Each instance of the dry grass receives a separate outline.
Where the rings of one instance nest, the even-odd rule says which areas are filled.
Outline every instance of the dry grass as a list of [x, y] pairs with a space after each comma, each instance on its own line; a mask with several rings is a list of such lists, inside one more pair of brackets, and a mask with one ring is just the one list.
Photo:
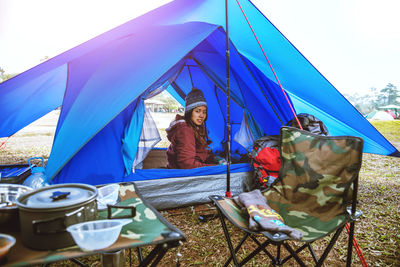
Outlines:
[[[356, 238], [360, 247], [369, 266], [400, 266], [400, 159], [376, 155], [364, 154], [363, 164], [360, 175], [359, 196], [359, 207], [363, 212], [362, 218], [356, 225]], [[214, 213], [214, 208], [210, 205], [201, 205], [201, 206], [181, 208], [162, 212], [165, 218], [184, 232], [187, 238], [182, 246], [170, 250], [161, 261], [160, 266], [171, 266], [176, 264], [177, 253], [181, 254], [180, 260], [181, 266], [222, 266], [229, 254], [219, 220], [213, 220], [203, 223], [198, 220], [198, 215]], [[34, 156], [42, 156], [47, 159], [51, 147], [52, 135], [45, 132], [34, 135], [23, 133], [15, 135], [8, 140], [6, 148], [1, 150], [0, 164], [14, 163], [25, 163], [27, 158]], [[347, 242], [347, 233], [342, 233], [338, 243], [330, 253], [326, 262], [326, 266], [343, 266], [347, 252], [344, 248]], [[400, 149], [400, 121], [374, 123], [374, 126]], [[268, 266], [270, 262], [263, 255], [255, 258], [250, 262], [248, 266]], [[78, 259], [85, 263], [94, 266], [100, 266], [99, 255], [86, 258]], [[240, 252], [242, 256], [253, 248], [253, 244], [247, 243]], [[353, 266], [362, 266], [354, 250], [353, 255]], [[324, 240], [314, 244], [318, 253], [321, 249], [322, 245], [328, 241]], [[73, 262], [64, 262], [56, 264], [58, 266], [74, 266]], [[240, 238], [237, 230], [233, 235], [233, 241], [237, 243]], [[291, 260], [284, 266], [296, 266], [295, 262]], [[311, 262], [310, 254], [302, 257]], [[229, 231], [233, 231], [232, 226], [228, 224]], [[0, 138], [0, 143], [5, 140]], [[137, 263], [137, 258], [132, 259]]]

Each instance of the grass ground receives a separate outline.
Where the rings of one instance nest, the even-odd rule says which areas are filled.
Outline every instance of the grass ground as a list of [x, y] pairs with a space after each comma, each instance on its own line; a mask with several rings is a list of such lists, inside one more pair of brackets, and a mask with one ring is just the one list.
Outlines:
[[[396, 158], [369, 154], [364, 154], [362, 168], [360, 174], [359, 197], [359, 207], [363, 212], [363, 216], [356, 225], [356, 238], [360, 247], [369, 266], [400, 266], [400, 158]], [[161, 261], [160, 266], [172, 266], [176, 264], [177, 254], [181, 255], [180, 260], [181, 266], [222, 266], [229, 254], [219, 220], [214, 220], [204, 223], [198, 220], [199, 215], [208, 214], [215, 212], [214, 208], [210, 205], [181, 208], [161, 212], [165, 218], [184, 232], [188, 240], [181, 245], [169, 251]], [[33, 134], [26, 131], [17, 134], [8, 139], [5, 148], [0, 150], [0, 164], [8, 164], [25, 163], [28, 158], [34, 156], [42, 156], [46, 159], [50, 151], [53, 134], [48, 131], [40, 131]], [[400, 150], [400, 121], [390, 121], [388, 122], [373, 122], [374, 126]], [[347, 234], [342, 232], [338, 243], [330, 253], [325, 266], [343, 266], [347, 252], [344, 248], [347, 242]], [[259, 256], [250, 261], [249, 266], [269, 266], [269, 261], [264, 257]], [[92, 266], [100, 266], [100, 256], [93, 256], [80, 260]], [[250, 251], [253, 245], [246, 243], [239, 255], [243, 255]], [[356, 254], [353, 250], [353, 266], [362, 266]], [[74, 266], [73, 262], [63, 262], [55, 264], [57, 266]], [[325, 240], [316, 243], [316, 249], [318, 254]], [[240, 233], [234, 232], [233, 237], [234, 242], [238, 242]], [[296, 266], [295, 262], [291, 260], [285, 266]], [[303, 257], [311, 263], [310, 254]], [[137, 259], [132, 256], [132, 260], [137, 264]], [[232, 226], [228, 225], [229, 230], [233, 231]], [[0, 143], [7, 140], [3, 138]]]

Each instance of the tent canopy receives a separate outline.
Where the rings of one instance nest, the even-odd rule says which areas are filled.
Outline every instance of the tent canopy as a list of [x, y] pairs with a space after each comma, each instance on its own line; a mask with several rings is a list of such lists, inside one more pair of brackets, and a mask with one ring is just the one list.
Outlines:
[[[49, 179], [64, 177], [90, 177], [91, 183], [95, 184], [97, 178], [119, 179], [130, 173], [126, 165], [135, 158], [142, 130], [145, 111], [143, 101], [150, 98], [163, 90], [170, 92], [180, 103], [193, 86], [202, 89], [207, 100], [210, 114], [207, 123], [214, 150], [221, 150], [226, 139], [225, 122], [226, 124], [225, 10], [224, 1], [214, 0], [176, 0], [86, 42], [0, 84], [0, 137], [9, 136], [57, 107], [62, 106], [52, 150], [46, 168], [46, 173]], [[365, 141], [364, 152], [396, 156], [400, 154], [307, 60], [249, 0], [241, 0], [240, 3], [250, 22], [296, 112], [313, 114], [324, 122], [332, 135], [350, 135], [362, 137]], [[231, 111], [232, 137], [237, 134], [245, 122], [249, 135], [254, 138], [262, 134], [279, 134], [279, 128], [293, 117], [288, 104], [236, 2], [232, 0], [229, 4], [230, 29], [232, 107]], [[239, 151], [242, 147], [234, 141], [231, 148]]]

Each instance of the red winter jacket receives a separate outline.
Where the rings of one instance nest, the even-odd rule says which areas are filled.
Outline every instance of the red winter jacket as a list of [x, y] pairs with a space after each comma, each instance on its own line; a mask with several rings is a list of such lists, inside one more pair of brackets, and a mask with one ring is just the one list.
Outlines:
[[171, 143], [167, 151], [168, 168], [177, 169], [188, 169], [206, 166], [212, 166], [214, 161], [214, 155], [210, 152], [204, 147], [199, 144], [196, 144], [194, 133], [194, 130], [183, 120], [178, 120], [171, 123], [170, 127], [166, 129], [168, 139]]

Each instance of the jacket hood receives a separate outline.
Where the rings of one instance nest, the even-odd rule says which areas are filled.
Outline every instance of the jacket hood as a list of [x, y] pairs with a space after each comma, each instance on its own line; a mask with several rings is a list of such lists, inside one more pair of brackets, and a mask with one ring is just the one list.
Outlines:
[[173, 137], [177, 131], [177, 130], [186, 125], [186, 121], [182, 119], [180, 120], [175, 120], [171, 122], [169, 126], [166, 130], [167, 133], [167, 137], [170, 142], [172, 141]]

